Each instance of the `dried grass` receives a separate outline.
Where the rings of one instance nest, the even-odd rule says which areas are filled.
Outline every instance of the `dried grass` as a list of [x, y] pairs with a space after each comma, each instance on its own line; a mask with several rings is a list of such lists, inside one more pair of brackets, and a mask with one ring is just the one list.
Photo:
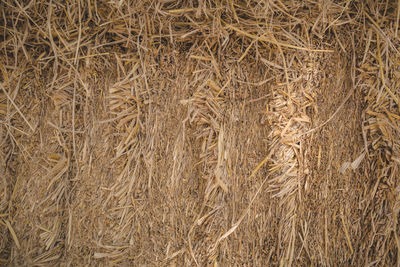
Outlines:
[[281, 265], [333, 265], [392, 266], [400, 264], [399, 214], [400, 210], [400, 70], [399, 35], [400, 1], [207, 1], [93, 1], [51, 2], [6, 0], [0, 3], [0, 194], [0, 263], [11, 265], [199, 265]]

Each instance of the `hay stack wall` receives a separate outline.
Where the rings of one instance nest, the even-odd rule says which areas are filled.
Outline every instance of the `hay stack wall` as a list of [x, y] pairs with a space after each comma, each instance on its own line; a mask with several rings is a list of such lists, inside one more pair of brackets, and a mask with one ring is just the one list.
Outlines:
[[173, 265], [180, 266], [281, 265], [400, 265], [399, 213], [400, 209], [400, 104], [399, 1], [190, 1], [22, 1], [5, 0], [0, 3], [0, 261], [4, 265]]

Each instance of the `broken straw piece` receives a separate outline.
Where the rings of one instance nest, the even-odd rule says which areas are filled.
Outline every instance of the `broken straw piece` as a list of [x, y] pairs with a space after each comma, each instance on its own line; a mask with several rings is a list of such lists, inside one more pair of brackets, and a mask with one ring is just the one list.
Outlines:
[[350, 165], [352, 163], [348, 162], [344, 162], [341, 167], [340, 169], [340, 173], [343, 174], [344, 174]]
[[341, 167], [340, 169], [340, 173], [343, 174], [345, 173], [347, 169], [351, 166], [352, 169], [355, 170], [357, 169], [364, 158], [366, 153], [364, 151], [360, 156], [351, 163], [349, 162], [344, 162]]
[[351, 168], [352, 166], [353, 170], [357, 169], [361, 162], [364, 158], [366, 153], [364, 151], [358, 158], [351, 163]]

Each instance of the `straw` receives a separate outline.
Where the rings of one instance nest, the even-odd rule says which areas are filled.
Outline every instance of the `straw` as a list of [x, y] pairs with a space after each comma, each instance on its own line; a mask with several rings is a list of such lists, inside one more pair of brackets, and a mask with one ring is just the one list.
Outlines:
[[0, 6], [0, 264], [16, 266], [114, 266], [396, 266], [400, 264], [399, 217], [400, 189], [400, 68], [399, 37], [400, 1], [287, 1], [187, 1], [158, 0], [152, 1], [25, 1], [3, 0]]

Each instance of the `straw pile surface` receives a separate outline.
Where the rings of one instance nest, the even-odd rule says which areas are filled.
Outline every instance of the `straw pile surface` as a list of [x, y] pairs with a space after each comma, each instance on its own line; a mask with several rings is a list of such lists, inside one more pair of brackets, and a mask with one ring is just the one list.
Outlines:
[[323, 0], [319, 1], [267, 0], [263, 1], [203, 0], [101, 1], [85, 0], [63, 1], [26, 1], [5, 0], [0, 3], [0, 259], [1, 265], [124, 266], [266, 266], [271, 265], [292, 266], [395, 266], [400, 264], [400, 104], [400, 42], [399, 33], [400, 1]]

